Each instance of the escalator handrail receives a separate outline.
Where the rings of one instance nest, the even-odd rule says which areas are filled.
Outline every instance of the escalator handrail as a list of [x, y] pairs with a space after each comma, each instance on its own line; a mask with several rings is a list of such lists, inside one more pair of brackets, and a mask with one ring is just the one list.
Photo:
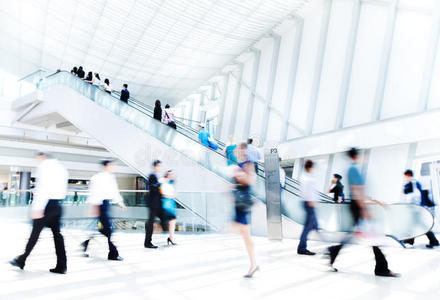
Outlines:
[[[300, 185], [298, 181], [291, 179], [292, 183], [288, 180], [286, 180], [286, 184], [290, 189], [282, 188], [287, 192], [299, 197], [299, 193], [297, 193], [291, 190], [292, 189], [299, 192], [300, 188], [299, 187]], [[43, 78], [49, 78], [60, 73], [65, 73], [70, 75], [76, 78], [85, 84], [87, 83], [82, 80], [76, 76], [72, 75], [69, 71], [61, 70], [61, 71], [53, 73]], [[212, 151], [223, 157], [227, 160], [227, 158], [220, 147], [217, 151], [209, 147], [205, 146], [206, 150]], [[333, 202], [331, 198], [327, 195], [323, 193], [318, 193], [322, 197], [321, 201], [326, 202]], [[262, 163], [259, 163], [259, 169], [258, 167], [259, 172], [257, 172], [257, 176], [261, 177], [261, 178], [265, 179], [265, 176], [260, 173], [264, 173], [264, 168], [262, 167]], [[199, 143], [198, 139], [188, 135], [178, 130], [179, 133], [196, 142]], [[148, 117], [153, 118], [149, 115], [135, 106], [128, 104], [126, 104], [140, 112]], [[115, 100], [120, 101], [120, 99], [114, 95], [107, 93], [107, 95], [113, 97]], [[95, 85], [98, 90], [103, 93], [106, 93], [104, 90]], [[148, 105], [145, 105], [147, 110], [150, 110]], [[162, 123], [158, 121], [160, 123], [164, 126], [168, 126]], [[136, 100], [137, 104], [140, 102]], [[288, 179], [290, 177], [285, 177]]]

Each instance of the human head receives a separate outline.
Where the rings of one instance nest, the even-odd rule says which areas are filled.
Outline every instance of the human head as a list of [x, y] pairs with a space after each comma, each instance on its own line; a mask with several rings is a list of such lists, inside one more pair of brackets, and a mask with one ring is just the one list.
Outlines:
[[311, 173], [313, 171], [314, 163], [312, 160], [306, 160], [306, 162], [304, 164], [304, 169], [307, 171], [305, 172]]
[[128, 84], [123, 84], [123, 88], [127, 89], [128, 88]]
[[82, 70], [84, 68], [81, 66], [80, 65], [79, 70]]
[[74, 69], [72, 70], [74, 74], [76, 74], [78, 70], [78, 68], [76, 66], [72, 68]]
[[333, 174], [334, 182], [336, 183], [340, 182], [340, 181], [342, 178], [342, 176], [338, 174], [334, 173], [336, 174]]
[[100, 77], [98, 73], [95, 73], [95, 77], [99, 80], [100, 80]]
[[109, 173], [113, 173], [114, 171], [114, 161], [107, 159], [102, 161], [101, 162], [102, 167], [103, 165], [103, 170], [109, 172]]
[[349, 156], [352, 161], [357, 161], [359, 156], [359, 151], [358, 149], [353, 147], [354, 148], [352, 148], [347, 151], [347, 155]]
[[94, 76], [93, 75], [93, 74], [90, 70], [88, 73], [89, 78], [90, 77]]
[[171, 105], [167, 104], [165, 106], [166, 109], [170, 108], [170, 106]]
[[166, 172], [164, 177], [169, 180], [171, 181], [175, 181], [175, 177], [174, 170], [171, 169]]
[[155, 107], [160, 107], [161, 105], [161, 104], [160, 100], [156, 99], [155, 103]]
[[411, 169], [407, 169], [404, 173], [404, 174], [406, 181], [410, 182], [409, 181], [413, 178], [413, 171]]
[[252, 138], [248, 138], [247, 140], [247, 144], [252, 144], [253, 143], [253, 139]]
[[42, 152], [40, 152], [36, 154], [36, 158], [39, 163], [40, 163], [49, 158], [50, 158], [50, 155], [48, 153]]
[[205, 124], [204, 123], [200, 123], [199, 126], [201, 130], [205, 129]]
[[104, 81], [105, 84], [109, 85], [110, 84], [109, 79], [106, 78]]
[[161, 169], [162, 162], [159, 160], [154, 160], [152, 166], [153, 166], [153, 170], [156, 174], [160, 173]]
[[242, 142], [238, 144], [237, 151], [237, 158], [239, 162], [242, 162], [247, 160], [247, 148], [248, 148], [246, 143]]

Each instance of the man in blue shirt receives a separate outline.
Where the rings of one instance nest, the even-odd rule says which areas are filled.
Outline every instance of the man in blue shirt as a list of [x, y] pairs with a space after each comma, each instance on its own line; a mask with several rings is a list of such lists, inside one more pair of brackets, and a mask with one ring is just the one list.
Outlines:
[[[348, 171], [348, 182], [351, 195], [350, 210], [354, 221], [355, 227], [363, 219], [371, 219], [371, 216], [365, 201], [369, 200], [375, 202], [380, 205], [384, 205], [376, 200], [374, 200], [365, 194], [365, 181], [363, 175], [361, 174], [359, 160], [359, 151], [355, 148], [351, 148], [347, 153], [351, 160], [352, 164]], [[378, 246], [372, 246], [376, 261], [375, 274], [376, 276], [397, 277], [400, 275], [389, 270], [387, 261], [384, 255]], [[329, 247], [330, 265], [336, 272], [338, 270], [332, 266], [339, 252], [345, 244], [351, 240], [352, 236], [351, 233], [340, 245]]]
[[200, 142], [204, 145], [208, 147], [210, 146], [209, 143], [210, 133], [205, 129], [205, 125], [204, 124], [200, 124], [199, 126], [201, 129], [198, 136]]

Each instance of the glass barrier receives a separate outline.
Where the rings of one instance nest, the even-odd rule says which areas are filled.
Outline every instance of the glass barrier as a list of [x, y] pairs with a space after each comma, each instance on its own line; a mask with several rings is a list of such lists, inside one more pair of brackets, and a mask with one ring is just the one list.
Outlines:
[[[202, 145], [191, 136], [186, 135], [169, 127], [154, 119], [143, 111], [125, 103], [94, 86], [85, 82], [79, 78], [63, 71], [49, 76], [42, 80], [39, 86], [42, 90], [56, 84], [62, 84], [70, 87], [97, 104], [103, 107], [167, 145], [214, 173], [231, 182], [230, 172], [226, 165], [227, 159], [220, 153]], [[347, 205], [323, 204], [318, 207], [318, 219], [323, 220], [321, 228], [331, 231], [345, 231], [350, 230], [351, 215], [347, 209]], [[282, 211], [284, 215], [298, 223], [303, 223], [305, 215], [299, 195], [299, 182], [289, 179], [286, 182], [286, 188], [282, 190]], [[264, 169], [260, 163], [257, 179], [253, 189], [253, 194], [262, 201], [265, 201], [265, 186]], [[203, 211], [203, 200], [198, 200], [201, 206], [197, 208], [193, 208], [194, 203], [186, 197], [181, 197], [187, 201], [187, 208], [192, 208], [197, 215]], [[332, 202], [331, 198], [320, 192], [320, 201], [325, 202]], [[429, 224], [430, 217], [422, 212], [424, 223]], [[406, 210], [423, 210], [423, 208], [410, 208]], [[209, 213], [205, 213], [206, 218]]]

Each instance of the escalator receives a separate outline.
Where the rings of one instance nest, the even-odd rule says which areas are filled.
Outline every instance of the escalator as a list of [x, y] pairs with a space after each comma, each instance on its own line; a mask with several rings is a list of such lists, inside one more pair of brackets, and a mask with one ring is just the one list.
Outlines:
[[[18, 99], [16, 109], [26, 111], [26, 105], [34, 107], [21, 118], [22, 122], [30, 121], [57, 113], [81, 130], [93, 137], [124, 162], [147, 178], [152, 159], [160, 158], [164, 163], [164, 168], [174, 168], [179, 175], [178, 190], [185, 192], [194, 192], [207, 191], [216, 193], [230, 191], [232, 184], [229, 170], [226, 166], [227, 161], [223, 153], [224, 144], [219, 142], [220, 149], [215, 151], [198, 143], [198, 133], [196, 129], [177, 120], [177, 131], [152, 118], [153, 108], [132, 98], [128, 104], [67, 72], [61, 71], [38, 80], [38, 92]], [[433, 227], [433, 218], [430, 212], [420, 206], [402, 205], [391, 205], [388, 209], [374, 208], [387, 235], [391, 235], [400, 240], [421, 235]], [[352, 227], [350, 213], [347, 205], [333, 204], [327, 195], [319, 193], [320, 204], [316, 207], [321, 229], [333, 232], [349, 231]], [[299, 181], [288, 178], [281, 194], [283, 215], [288, 219], [302, 225], [305, 218], [299, 194]], [[260, 163], [253, 194], [259, 200], [265, 203], [265, 179], [264, 168]], [[406, 216], [417, 221], [403, 223], [401, 216]], [[37, 106], [32, 102], [25, 102], [30, 99], [42, 99]]]

